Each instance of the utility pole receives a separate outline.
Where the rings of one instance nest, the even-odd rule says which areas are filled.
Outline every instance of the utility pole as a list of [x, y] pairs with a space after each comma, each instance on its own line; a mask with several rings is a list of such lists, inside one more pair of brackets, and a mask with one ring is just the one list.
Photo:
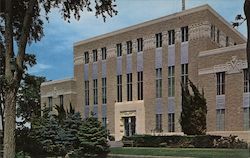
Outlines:
[[185, 0], [182, 0], [182, 11], [186, 10], [185, 9]]

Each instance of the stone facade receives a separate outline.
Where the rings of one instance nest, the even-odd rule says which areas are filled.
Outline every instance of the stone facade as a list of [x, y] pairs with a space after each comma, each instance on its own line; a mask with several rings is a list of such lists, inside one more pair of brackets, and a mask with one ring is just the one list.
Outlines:
[[[48, 97], [52, 96], [55, 101], [61, 93], [53, 93], [58, 90], [66, 91], [69, 97], [63, 99], [67, 102], [71, 102], [75, 109], [81, 113], [83, 117], [88, 117], [92, 110], [97, 118], [105, 124], [113, 136], [119, 141], [124, 135], [130, 135], [135, 133], [142, 134], [182, 134], [179, 121], [181, 110], [181, 88], [180, 84], [187, 76], [200, 88], [204, 88], [208, 105], [207, 126], [209, 132], [221, 132], [216, 129], [217, 102], [224, 99], [225, 119], [225, 125], [224, 132], [244, 131], [243, 126], [243, 77], [242, 69], [246, 68], [245, 45], [246, 39], [238, 32], [209, 6], [203, 6], [184, 11], [123, 29], [82, 41], [78, 42], [74, 44], [74, 79], [60, 82], [55, 81], [44, 83], [41, 88], [42, 96], [42, 103], [48, 104]], [[216, 95], [216, 74], [219, 72], [226, 72], [225, 93], [224, 97]], [[140, 90], [139, 83], [143, 84], [143, 99], [139, 97]], [[143, 39], [143, 49], [141, 49], [139, 42], [140, 37]], [[121, 54], [119, 54], [119, 50], [117, 44], [121, 44]], [[106, 51], [106, 59], [104, 56], [105, 49]], [[117, 96], [121, 94], [122, 99]], [[143, 79], [138, 76], [142, 75]], [[173, 35], [170, 35], [172, 30]]]

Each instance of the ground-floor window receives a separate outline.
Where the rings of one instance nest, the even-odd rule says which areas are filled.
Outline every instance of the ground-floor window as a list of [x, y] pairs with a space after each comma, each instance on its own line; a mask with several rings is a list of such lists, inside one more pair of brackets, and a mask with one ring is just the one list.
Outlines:
[[225, 109], [217, 109], [216, 112], [216, 130], [221, 131], [225, 130]]
[[156, 132], [162, 132], [162, 114], [156, 114], [156, 129], [155, 127]]
[[168, 116], [168, 132], [175, 132], [175, 114], [173, 113], [169, 113]]
[[108, 118], [104, 117], [102, 119], [102, 126], [106, 128], [107, 126], [107, 119]]
[[244, 130], [250, 130], [250, 107], [245, 107], [243, 110], [243, 118], [244, 120], [243, 119], [244, 125]]

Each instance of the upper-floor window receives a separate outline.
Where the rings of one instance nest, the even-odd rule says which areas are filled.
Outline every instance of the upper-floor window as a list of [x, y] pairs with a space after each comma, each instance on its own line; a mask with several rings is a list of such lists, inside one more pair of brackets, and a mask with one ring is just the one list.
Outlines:
[[59, 102], [60, 106], [62, 106], [64, 105], [64, 97], [65, 96], [61, 95], [59, 97], [60, 104]]
[[138, 52], [143, 51], [143, 38], [138, 38], [137, 40], [137, 44], [138, 48], [137, 46], [138, 50], [137, 49]]
[[137, 86], [138, 100], [143, 100], [143, 71], [139, 71], [141, 72], [137, 72]]
[[181, 32], [182, 42], [184, 42], [188, 41], [188, 26], [183, 27], [181, 28]]
[[250, 130], [250, 107], [244, 107], [243, 110], [243, 122], [244, 130]]
[[181, 67], [181, 82], [183, 86], [187, 86], [188, 82], [188, 64], [182, 64]]
[[89, 62], [89, 52], [84, 52], [84, 60], [85, 64], [88, 64]]
[[106, 77], [104, 78], [102, 78], [102, 104], [106, 104], [107, 102], [107, 81]]
[[97, 62], [98, 58], [97, 49], [93, 50], [93, 62]]
[[174, 97], [175, 93], [175, 66], [169, 66], [168, 69], [168, 97]]
[[225, 72], [219, 72], [221, 73], [216, 73], [217, 81], [217, 95], [224, 95], [225, 93]]
[[156, 71], [156, 98], [161, 98], [162, 96], [162, 68], [157, 68]]
[[106, 47], [102, 47], [104, 48], [101, 48], [102, 56], [102, 60], [106, 60], [107, 56], [107, 51]]
[[118, 44], [117, 45], [117, 57], [122, 56], [122, 44], [120, 43]]
[[173, 113], [168, 113], [168, 132], [175, 132], [175, 114]]
[[249, 85], [250, 82], [249, 82], [247, 69], [245, 69], [243, 70], [244, 76], [244, 93], [248, 93], [250, 89], [250, 83]]
[[162, 47], [162, 33], [158, 33], [157, 35], [156, 33], [156, 48], [161, 47]]
[[175, 44], [175, 30], [171, 30], [169, 31], [168, 32], [168, 37], [169, 37], [168, 41], [169, 45], [171, 45]]
[[127, 54], [131, 54], [132, 52], [132, 41], [127, 41]]
[[215, 30], [215, 25], [211, 25], [211, 32], [210, 36], [213, 41], [215, 41], [215, 32], [216, 28]]
[[89, 81], [87, 81], [89, 80], [85, 81], [84, 86], [85, 84], [84, 88], [85, 88], [84, 92], [85, 90], [85, 106], [88, 106], [89, 104]]
[[132, 73], [128, 73], [130, 74], [127, 74], [127, 101], [132, 101]]
[[94, 105], [97, 104], [98, 104], [98, 86], [97, 79], [94, 79], [93, 82], [93, 95], [94, 101]]
[[52, 97], [48, 97], [48, 106], [50, 111], [52, 111], [53, 106]]
[[122, 102], [122, 75], [118, 75], [117, 78], [117, 102]]
[[217, 29], [217, 43], [220, 43], [220, 31], [221, 30]]
[[229, 38], [230, 37], [226, 36], [226, 47], [230, 46], [229, 45]]

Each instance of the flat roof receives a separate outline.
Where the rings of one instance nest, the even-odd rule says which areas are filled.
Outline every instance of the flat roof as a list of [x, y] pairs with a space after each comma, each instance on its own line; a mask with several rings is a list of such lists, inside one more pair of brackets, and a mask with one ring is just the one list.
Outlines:
[[55, 80], [44, 82], [40, 85], [42, 86], [46, 86], [60, 83], [66, 82], [75, 81], [74, 78], [65, 78], [67, 79]]

